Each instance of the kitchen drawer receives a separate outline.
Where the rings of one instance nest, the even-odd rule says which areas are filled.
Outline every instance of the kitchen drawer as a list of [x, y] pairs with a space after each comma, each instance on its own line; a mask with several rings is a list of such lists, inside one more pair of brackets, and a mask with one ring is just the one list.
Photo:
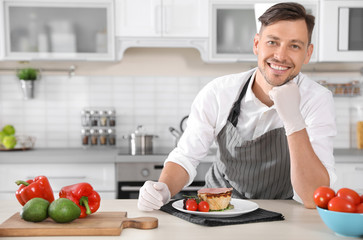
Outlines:
[[0, 193], [9, 192], [15, 192], [18, 187], [15, 183], [16, 180], [26, 180], [34, 178], [36, 176], [42, 175], [47, 176], [55, 193], [59, 192], [63, 186], [69, 185], [81, 182], [87, 182], [91, 184], [97, 192], [111, 192], [111, 195], [115, 190], [115, 166], [113, 163], [91, 164], [86, 163], [82, 164], [79, 163], [75, 164], [0, 164]]
[[336, 163], [336, 171], [338, 179], [335, 187], [335, 191], [343, 187], [345, 187], [353, 189], [357, 191], [362, 194], [363, 194], [363, 163]]

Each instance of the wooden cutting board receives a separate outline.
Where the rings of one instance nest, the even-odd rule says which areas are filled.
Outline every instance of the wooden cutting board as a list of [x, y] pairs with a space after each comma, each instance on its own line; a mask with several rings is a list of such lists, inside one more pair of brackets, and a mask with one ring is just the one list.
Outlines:
[[153, 217], [127, 218], [127, 212], [97, 212], [85, 218], [77, 219], [69, 223], [56, 223], [50, 217], [43, 221], [35, 223], [26, 221], [21, 219], [19, 211], [13, 215], [0, 225], [0, 237], [3, 236], [118, 236], [124, 228], [149, 229], [158, 228], [158, 219]]

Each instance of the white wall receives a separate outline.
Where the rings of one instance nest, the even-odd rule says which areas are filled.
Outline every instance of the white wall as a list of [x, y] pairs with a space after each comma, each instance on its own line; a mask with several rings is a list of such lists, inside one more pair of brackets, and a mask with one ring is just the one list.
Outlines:
[[[159, 138], [154, 142], [155, 146], [173, 147], [173, 138], [168, 130], [169, 126], [178, 127], [181, 118], [189, 113], [190, 105], [199, 90], [208, 82], [218, 76], [243, 71], [253, 67], [251, 63], [207, 64], [201, 61], [198, 51], [191, 49], [146, 49], [129, 49], [121, 62], [33, 62], [28, 65], [43, 68], [62, 68], [73, 64], [77, 66], [76, 76], [69, 78], [63, 74], [44, 74], [40, 80], [36, 82], [35, 98], [31, 100], [23, 100], [18, 80], [13, 72], [0, 72], [0, 126], [7, 124], [14, 124], [19, 134], [33, 135], [37, 137], [36, 147], [81, 147], [80, 132], [81, 127], [80, 112], [83, 107], [115, 107], [117, 114], [117, 146], [127, 146], [127, 141], [121, 138], [135, 130], [137, 125], [144, 125], [149, 133], [159, 134]], [[352, 117], [355, 113], [354, 107], [363, 105], [362, 97], [349, 98], [345, 97], [335, 97], [338, 134], [334, 146], [344, 148], [355, 147], [354, 129], [350, 126], [356, 117]], [[307, 73], [315, 80], [325, 80], [335, 82], [346, 82], [352, 80], [363, 81], [362, 76], [356, 72], [363, 64], [310, 64], [305, 70], [320, 69], [329, 69], [345, 71], [351, 69], [353, 73]], [[0, 68], [7, 68], [23, 66], [15, 62], [0, 62]]]

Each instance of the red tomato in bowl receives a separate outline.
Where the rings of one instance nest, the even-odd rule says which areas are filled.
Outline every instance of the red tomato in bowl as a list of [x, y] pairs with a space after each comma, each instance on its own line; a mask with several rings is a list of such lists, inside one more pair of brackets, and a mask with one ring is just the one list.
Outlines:
[[185, 204], [186, 206], [186, 210], [192, 211], [196, 211], [198, 209], [198, 205], [195, 199], [188, 199]]
[[363, 202], [363, 193], [360, 197], [360, 200], [362, 204]]
[[351, 202], [355, 205], [359, 204], [361, 201], [361, 199], [358, 193], [351, 189], [347, 188], [342, 188], [337, 192], [336, 196], [339, 197], [343, 198]]
[[329, 201], [328, 206], [328, 210], [333, 211], [341, 212], [354, 213], [356, 212], [356, 205], [354, 204], [350, 201], [344, 198], [336, 196]]
[[317, 206], [321, 208], [327, 209], [328, 207], [328, 203], [334, 196], [335, 198], [335, 191], [329, 187], [325, 186], [320, 186], [322, 187], [317, 188], [314, 193], [314, 201]]
[[359, 213], [363, 213], [363, 203], [361, 203], [357, 205], [356, 212]]
[[208, 202], [204, 201], [201, 201], [198, 205], [198, 211], [203, 212], [209, 212], [209, 206]]

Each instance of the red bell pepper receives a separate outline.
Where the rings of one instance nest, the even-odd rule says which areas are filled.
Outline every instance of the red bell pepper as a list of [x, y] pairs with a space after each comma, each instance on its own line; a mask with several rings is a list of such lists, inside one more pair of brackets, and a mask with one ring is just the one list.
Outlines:
[[76, 184], [63, 187], [59, 193], [59, 197], [62, 198], [67, 198], [71, 200], [77, 204], [80, 208], [81, 210], [81, 214], [79, 218], [83, 218], [97, 211], [100, 206], [101, 197], [100, 196], [93, 188], [89, 183], [80, 183]]
[[54, 201], [54, 196], [53, 191], [47, 177], [43, 176], [39, 176], [37, 177], [36, 177], [32, 180], [22, 181], [24, 180], [17, 180], [15, 183], [20, 186], [18, 190], [16, 191], [15, 195], [18, 200], [20, 204], [24, 206], [26, 202], [33, 198], [37, 197], [42, 198], [50, 202], [50, 203]]

